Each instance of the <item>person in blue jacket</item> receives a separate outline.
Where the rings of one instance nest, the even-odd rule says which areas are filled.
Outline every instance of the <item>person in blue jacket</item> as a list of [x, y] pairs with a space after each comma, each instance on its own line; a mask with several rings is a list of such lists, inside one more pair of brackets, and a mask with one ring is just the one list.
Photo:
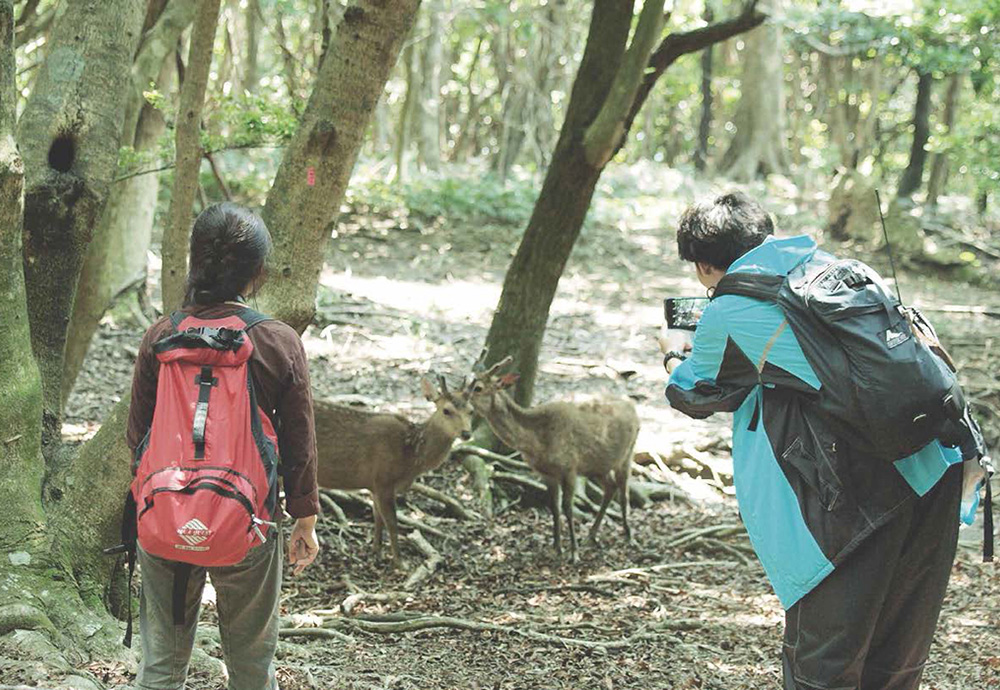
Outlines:
[[[962, 479], [960, 452], [934, 441], [913, 455], [891, 464], [865, 457], [851, 446], [852, 439], [832, 433], [809, 408], [807, 392], [818, 390], [820, 383], [776, 304], [727, 293], [709, 302], [698, 323], [692, 346], [670, 349], [663, 360], [670, 375], [666, 396], [672, 407], [694, 418], [704, 418], [716, 412], [733, 412], [734, 483], [741, 516], [751, 542], [787, 615], [782, 655], [785, 690], [907, 690], [919, 687], [956, 552]], [[769, 215], [743, 193], [730, 193], [686, 210], [677, 229], [680, 258], [693, 263], [699, 281], [711, 292], [727, 271], [784, 275], [802, 263], [828, 258], [806, 235], [777, 239]]]

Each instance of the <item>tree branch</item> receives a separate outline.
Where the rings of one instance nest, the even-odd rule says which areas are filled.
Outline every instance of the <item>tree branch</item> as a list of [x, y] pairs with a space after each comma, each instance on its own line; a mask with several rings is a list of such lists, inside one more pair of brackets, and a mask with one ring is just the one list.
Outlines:
[[759, 26], [767, 16], [757, 9], [758, 0], [750, 0], [741, 13], [732, 18], [689, 31], [672, 33], [663, 39], [656, 51], [651, 56], [642, 82], [637, 91], [625, 121], [623, 135], [614, 152], [615, 154], [623, 146], [635, 118], [644, 104], [656, 82], [666, 69], [682, 56], [696, 52]]

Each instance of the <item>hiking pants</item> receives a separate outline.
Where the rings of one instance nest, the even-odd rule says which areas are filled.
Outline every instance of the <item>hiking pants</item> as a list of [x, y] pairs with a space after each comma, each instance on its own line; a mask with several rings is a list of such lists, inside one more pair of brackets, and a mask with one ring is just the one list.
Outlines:
[[282, 571], [281, 532], [271, 529], [267, 543], [252, 549], [243, 561], [233, 566], [209, 568], [192, 566], [183, 596], [184, 608], [183, 623], [175, 623], [173, 601], [176, 563], [150, 555], [139, 549], [138, 556], [142, 581], [140, 612], [140, 630], [142, 653], [136, 687], [140, 690], [180, 690], [184, 687], [193, 646], [206, 574], [210, 575], [215, 590], [222, 650], [229, 676], [228, 690], [278, 690], [273, 659], [278, 637], [278, 610]]
[[783, 653], [784, 690], [913, 690], [918, 688], [939, 616], [957, 546], [962, 469], [960, 464], [950, 467], [936, 486], [926, 494], [904, 506], [888, 523], [876, 529], [846, 560], [815, 588], [787, 611]]

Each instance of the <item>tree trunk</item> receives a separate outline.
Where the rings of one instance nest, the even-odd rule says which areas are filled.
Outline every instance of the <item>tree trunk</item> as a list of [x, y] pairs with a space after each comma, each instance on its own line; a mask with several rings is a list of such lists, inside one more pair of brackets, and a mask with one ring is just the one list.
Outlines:
[[187, 257], [194, 199], [198, 191], [198, 177], [203, 155], [200, 140], [201, 118], [220, 7], [220, 0], [201, 0], [192, 33], [184, 82], [181, 88], [180, 103], [176, 125], [176, 162], [172, 195], [162, 242], [162, 299], [165, 314], [182, 306], [186, 287]]
[[406, 179], [407, 157], [410, 141], [410, 134], [418, 100], [418, 90], [419, 78], [415, 63], [416, 53], [411, 36], [402, 51], [401, 59], [405, 74], [406, 89], [404, 99], [400, 109], [395, 146], [395, 170], [393, 178], [394, 183], [399, 184]]
[[930, 133], [930, 122], [931, 96], [933, 84], [933, 74], [929, 72], [919, 73], [913, 120], [913, 138], [910, 153], [909, 162], [901, 178], [897, 192], [898, 198], [908, 198], [918, 191], [921, 185], [927, 155], [926, 146]]
[[[70, 394], [91, 341], [106, 310], [115, 297], [144, 276], [151, 239], [159, 185], [159, 173], [150, 173], [135, 176], [113, 183], [106, 206], [89, 245], [81, 273], [69, 327], [62, 383], [62, 398], [64, 403]], [[127, 96], [121, 145], [140, 153], [154, 150], [165, 129], [165, 122], [160, 111], [146, 102], [143, 93], [153, 81], [161, 92], [167, 90], [174, 70], [171, 58], [182, 33], [193, 19], [196, 7], [195, 0], [172, 0], [145, 33], [132, 68], [132, 87]]]
[[123, 116], [120, 95], [127, 91], [130, 69], [146, 4], [138, 0], [82, 0], [70, 3], [52, 31], [47, 58], [19, 122], [18, 138], [25, 164], [24, 261], [33, 351], [41, 369], [45, 408], [44, 430], [47, 448], [54, 448], [59, 436], [62, 401], [62, 377], [68, 322], [87, 246], [103, 208], [117, 164]]
[[250, 93], [256, 93], [260, 77], [259, 78], [257, 55], [259, 43], [259, 15], [258, 0], [248, 0], [245, 17], [245, 22], [247, 37], [246, 51], [243, 57], [244, 65], [244, 88]]
[[374, 0], [358, 0], [348, 8], [333, 37], [328, 54], [321, 67], [299, 129], [287, 147], [264, 208], [263, 217], [275, 240], [270, 266], [270, 277], [260, 298], [263, 308], [301, 331], [312, 321], [318, 278], [324, 262], [331, 224], [335, 221], [360, 147], [376, 104], [419, 7], [419, 0], [399, 0], [390, 4]]
[[[712, 88], [713, 64], [713, 46], [709, 46], [702, 51], [701, 60], [701, 109], [699, 122], [698, 141], [695, 157], [695, 168], [702, 173], [706, 170], [709, 150], [709, 140], [711, 133], [713, 93]], [[706, 3], [703, 18], [710, 25], [714, 19], [714, 14], [710, 5]]]
[[650, 56], [650, 50], [662, 27], [662, 5], [647, 1], [628, 51], [624, 51], [633, 15], [611, 0], [596, 0], [585, 50], [572, 90], [564, 124], [529, 223], [507, 273], [500, 299], [487, 339], [489, 364], [512, 354], [521, 376], [514, 396], [520, 404], [529, 404], [533, 393], [538, 357], [549, 310], [562, 272], [581, 227], [602, 169], [624, 142], [631, 125], [658, 77], [679, 58], [759, 25], [764, 19], [752, 3], [737, 17], [696, 30], [668, 35]]
[[[594, 5], [586, 47], [573, 88], [564, 124], [538, 199], [518, 249], [506, 274], [500, 300], [487, 337], [488, 364], [511, 355], [520, 374], [515, 397], [520, 404], [530, 404], [533, 393], [539, 352], [551, 303], [564, 267], [586, 216], [596, 184], [605, 163], [598, 154], [589, 159], [585, 142], [589, 127], [599, 119], [626, 54], [626, 46], [632, 21], [631, 2], [627, 2], [628, 11], [612, 0], [597, 0]], [[639, 61], [640, 73], [648, 58], [648, 51]], [[615, 128], [603, 122], [604, 135]], [[606, 142], [593, 140], [594, 146], [599, 148]], [[655, 7], [656, 13], [662, 16], [661, 7]], [[651, 8], [658, 3], [649, 2], [646, 7]]]
[[[948, 156], [947, 151], [938, 151], [933, 157], [928, 185], [927, 197], [926, 201], [929, 206], [936, 206], [938, 198], [943, 190], [947, 176], [948, 166]], [[945, 96], [942, 117], [942, 129], [944, 134], [949, 133], [954, 124], [955, 115], [958, 98], [964, 74], [956, 73], [949, 78], [947, 90]]]
[[429, 0], [426, 6], [426, 13], [428, 17], [427, 35], [421, 57], [421, 100], [420, 135], [418, 141], [418, 158], [421, 169], [438, 170], [441, 161], [440, 140], [441, 125], [440, 120], [441, 74], [443, 49], [442, 40], [442, 9], [440, 0]]
[[734, 120], [736, 133], [722, 161], [721, 168], [727, 176], [735, 180], [746, 181], [761, 175], [786, 172], [788, 166], [785, 153], [784, 130], [783, 42], [780, 25], [769, 23], [747, 34], [745, 41], [740, 100]]

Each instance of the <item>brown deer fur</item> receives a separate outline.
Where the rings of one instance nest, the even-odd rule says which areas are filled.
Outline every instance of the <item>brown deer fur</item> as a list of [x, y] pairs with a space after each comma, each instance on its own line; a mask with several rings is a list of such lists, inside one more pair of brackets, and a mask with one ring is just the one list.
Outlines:
[[437, 406], [434, 412], [424, 423], [416, 423], [401, 415], [360, 410], [323, 401], [316, 401], [314, 408], [317, 432], [318, 462], [318, 482], [321, 487], [346, 490], [367, 489], [372, 493], [374, 508], [374, 547], [376, 558], [380, 558], [383, 524], [387, 529], [392, 550], [392, 564], [397, 566], [399, 559], [395, 497], [410, 487], [417, 476], [441, 465], [447, 457], [457, 436], [469, 437], [471, 430], [471, 410], [464, 394], [451, 394], [441, 379], [441, 389], [436, 389], [426, 378], [423, 382], [423, 395]]
[[518, 404], [503, 390], [516, 382], [515, 375], [496, 377], [496, 371], [509, 362], [508, 357], [487, 371], [476, 373], [468, 385], [469, 399], [474, 411], [483, 417], [500, 440], [520, 452], [527, 463], [542, 476], [548, 489], [549, 507], [553, 517], [553, 539], [556, 552], [561, 557], [559, 506], [560, 489], [562, 494], [562, 509], [568, 523], [572, 561], [576, 561], [576, 542], [572, 509], [577, 476], [585, 476], [603, 484], [603, 498], [598, 515], [590, 531], [589, 539], [593, 541], [614, 493], [618, 492], [626, 540], [632, 540], [628, 522], [628, 484], [635, 443], [640, 425], [634, 405], [630, 400], [609, 399], [580, 402], [550, 402], [526, 409]]

